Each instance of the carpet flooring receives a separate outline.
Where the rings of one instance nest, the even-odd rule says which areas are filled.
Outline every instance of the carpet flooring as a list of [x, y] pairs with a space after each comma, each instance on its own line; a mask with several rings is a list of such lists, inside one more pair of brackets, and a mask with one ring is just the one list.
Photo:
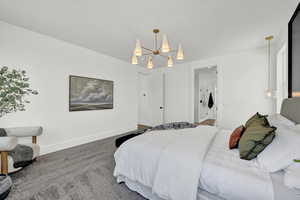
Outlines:
[[116, 150], [114, 144], [115, 137], [106, 139], [75, 147], [43, 156], [39, 157], [38, 160], [31, 165], [20, 171], [11, 175], [13, 182], [12, 191], [6, 200], [145, 200], [144, 198], [136, 193], [131, 191], [123, 184], [118, 184], [113, 176], [113, 170], [115, 165], [113, 155]]

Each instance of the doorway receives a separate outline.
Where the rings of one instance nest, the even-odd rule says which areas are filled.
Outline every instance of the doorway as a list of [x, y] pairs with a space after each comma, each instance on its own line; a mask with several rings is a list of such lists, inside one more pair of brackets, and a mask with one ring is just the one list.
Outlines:
[[209, 67], [207, 68], [203, 68], [195, 69], [194, 74], [194, 90], [195, 88], [194, 95], [195, 93], [194, 100], [194, 122], [199, 124], [210, 125], [214, 125], [217, 118], [217, 67]]
[[154, 72], [150, 74], [142, 73], [138, 73], [138, 127], [144, 127], [155, 126], [164, 123], [165, 121], [164, 107], [165, 103], [165, 74]]

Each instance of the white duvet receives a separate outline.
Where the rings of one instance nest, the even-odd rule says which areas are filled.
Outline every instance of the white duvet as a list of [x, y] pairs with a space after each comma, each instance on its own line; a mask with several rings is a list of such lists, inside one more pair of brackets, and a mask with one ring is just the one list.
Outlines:
[[134, 138], [121, 145], [115, 154], [116, 166], [114, 172], [114, 176], [124, 176], [145, 186], [152, 188], [152, 192], [163, 199], [182, 200], [196, 200], [197, 196], [198, 183], [202, 167], [204, 157], [217, 131], [216, 127], [202, 126], [197, 128], [174, 130], [153, 131]]
[[209, 192], [217, 195], [225, 199], [232, 200], [273, 200], [274, 196], [273, 185], [270, 173], [266, 170], [259, 166], [256, 159], [249, 161], [240, 159], [238, 149], [233, 150], [229, 150], [228, 143], [231, 131], [220, 131], [216, 136], [214, 141], [205, 159], [200, 179], [200, 187]]
[[[207, 191], [218, 195], [226, 199], [234, 200], [247, 199], [254, 199], [258, 200], [262, 199], [271, 200], [273, 199], [272, 183], [269, 174], [255, 166], [254, 162], [244, 161], [238, 162], [238, 155], [233, 155], [234, 150], [230, 152], [231, 156], [222, 156], [222, 152], [217, 152], [221, 155], [216, 156], [217, 151], [228, 149], [227, 144], [217, 141], [224, 140], [225, 135], [214, 127], [206, 126], [200, 126], [195, 128], [176, 130], [153, 131], [134, 138], [121, 145], [115, 154], [116, 167], [113, 175], [117, 177], [118, 182], [124, 181], [124, 177], [152, 189], [152, 193], [162, 199], [171, 200], [196, 200], [198, 188], [200, 186]], [[231, 161], [240, 166], [230, 165]], [[231, 166], [237, 169], [236, 174], [234, 169], [229, 169]], [[215, 156], [217, 160], [212, 161]], [[247, 164], [242, 162], [248, 162]]]

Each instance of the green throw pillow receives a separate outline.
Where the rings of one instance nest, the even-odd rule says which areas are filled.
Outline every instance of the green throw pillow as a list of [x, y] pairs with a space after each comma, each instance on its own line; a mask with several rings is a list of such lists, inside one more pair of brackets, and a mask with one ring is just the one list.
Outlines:
[[240, 156], [241, 159], [250, 160], [256, 158], [258, 154], [262, 152], [273, 140], [275, 136], [275, 133], [276, 127], [271, 127], [262, 125], [258, 122], [254, 123], [251, 123], [246, 129], [239, 142], [239, 146]]
[[269, 123], [267, 119], [267, 115], [262, 115], [257, 112], [257, 113], [248, 120], [245, 125], [245, 128], [247, 128], [251, 125], [253, 124], [265, 126], [269, 126]]

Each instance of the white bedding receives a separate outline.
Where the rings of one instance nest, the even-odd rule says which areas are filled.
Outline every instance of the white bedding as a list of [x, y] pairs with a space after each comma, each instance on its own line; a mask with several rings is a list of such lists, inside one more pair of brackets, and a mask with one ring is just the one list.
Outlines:
[[[155, 131], [133, 138], [125, 143], [116, 151], [115, 156], [116, 166], [114, 172], [114, 176], [118, 177], [124, 176], [133, 181], [137, 181], [147, 187], [152, 188], [152, 192], [161, 198], [165, 199], [180, 200], [196, 200], [197, 198], [198, 183], [202, 167], [203, 162], [202, 162], [217, 131], [216, 127], [204, 126], [198, 126], [200, 127], [189, 129]], [[118, 180], [119, 182], [123, 180]]]
[[[215, 139], [213, 139], [216, 132], [216, 128], [205, 126], [200, 126], [194, 129], [172, 130], [167, 130], [160, 132], [144, 134], [126, 142], [119, 148], [115, 154], [116, 166], [114, 173], [119, 182], [125, 182], [130, 189], [130, 183], [137, 183], [146, 188], [150, 188], [151, 194], [148, 190], [146, 197], [149, 195], [151, 200], [159, 199], [178, 200], [195, 200], [199, 194], [198, 186], [209, 192], [230, 200], [250, 199], [263, 200], [273, 200], [274, 196], [271, 178], [268, 172], [259, 168], [255, 161], [246, 161], [239, 159], [238, 150], [228, 150], [228, 138], [231, 131], [222, 131], [218, 132]], [[142, 192], [132, 186], [131, 189], [135, 190], [145, 196]], [[207, 151], [207, 156], [204, 155]]]
[[[284, 177], [284, 173], [285, 172], [282, 171], [274, 173], [271, 174], [273, 186], [274, 190], [275, 200], [299, 200], [300, 198], [300, 190], [295, 190], [291, 189], [284, 185], [283, 181]], [[125, 177], [121, 177], [120, 175], [120, 178], [127, 186], [130, 190], [135, 191], [142, 195], [143, 196], [148, 199], [155, 200], [164, 200], [153, 194], [151, 188], [144, 186], [141, 184], [137, 182], [132, 181]], [[197, 200], [223, 200], [225, 199], [221, 197], [208, 192], [204, 190], [199, 187], [198, 189]]]
[[249, 161], [240, 159], [238, 149], [234, 150], [229, 150], [228, 143], [231, 131], [220, 131], [217, 135], [206, 157], [200, 179], [200, 187], [209, 192], [217, 195], [226, 199], [235, 200], [270, 200], [274, 199], [274, 195], [272, 181], [269, 172], [263, 169], [257, 164], [256, 159]]

